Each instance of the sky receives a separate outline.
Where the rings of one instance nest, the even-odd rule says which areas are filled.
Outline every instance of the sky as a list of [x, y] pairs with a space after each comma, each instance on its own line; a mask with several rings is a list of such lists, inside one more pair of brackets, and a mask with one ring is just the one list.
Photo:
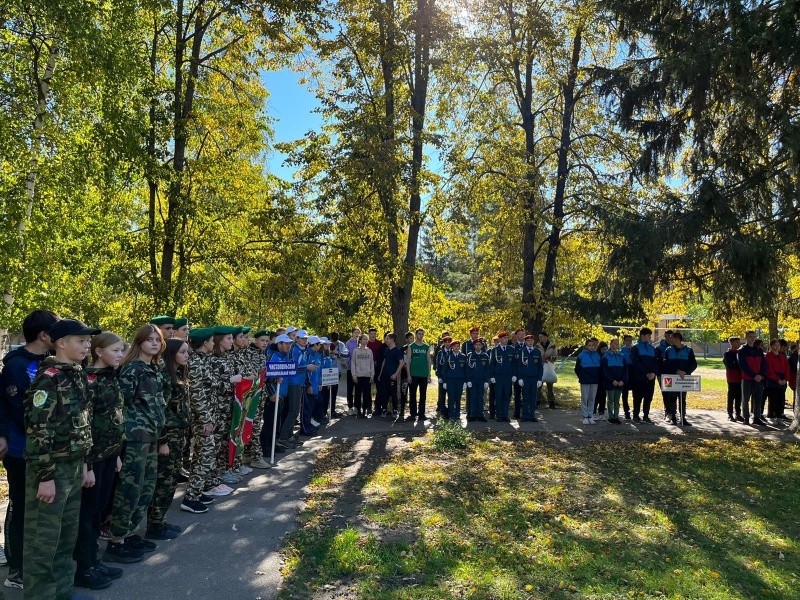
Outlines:
[[[274, 120], [274, 142], [285, 142], [302, 138], [308, 130], [319, 130], [322, 125], [322, 115], [312, 112], [320, 105], [313, 93], [308, 90], [308, 85], [297, 85], [301, 75], [288, 69], [279, 71], [261, 72], [262, 81], [270, 94], [268, 102], [268, 113]], [[274, 150], [267, 160], [266, 167], [268, 171], [285, 180], [292, 181], [293, 169], [283, 166], [284, 155]]]

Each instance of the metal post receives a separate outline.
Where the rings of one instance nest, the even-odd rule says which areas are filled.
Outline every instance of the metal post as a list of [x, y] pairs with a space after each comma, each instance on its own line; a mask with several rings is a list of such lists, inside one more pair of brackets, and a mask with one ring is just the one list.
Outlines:
[[275, 465], [275, 450], [277, 430], [277, 424], [279, 411], [280, 397], [279, 393], [280, 389], [280, 383], [277, 384], [275, 395], [276, 399], [273, 409], [274, 413], [273, 418], [273, 429], [271, 446], [271, 457], [270, 464]]

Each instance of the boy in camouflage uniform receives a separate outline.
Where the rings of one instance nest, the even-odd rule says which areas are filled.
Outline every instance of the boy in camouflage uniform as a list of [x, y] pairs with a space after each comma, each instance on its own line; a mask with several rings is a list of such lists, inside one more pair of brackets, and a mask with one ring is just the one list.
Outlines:
[[211, 363], [214, 376], [214, 389], [216, 397], [215, 409], [216, 417], [215, 429], [214, 433], [217, 455], [216, 475], [226, 484], [234, 484], [241, 482], [241, 477], [233, 473], [229, 465], [229, 443], [232, 414], [232, 406], [235, 396], [235, 384], [243, 379], [239, 369], [239, 363], [232, 349], [232, 339], [238, 329], [230, 326], [218, 326], [214, 328], [215, 348]]
[[[262, 391], [259, 403], [253, 421], [252, 438], [245, 448], [244, 453], [244, 460], [253, 468], [266, 469], [271, 467], [270, 463], [263, 458], [260, 438], [264, 420], [265, 403], [267, 399], [267, 392], [266, 387]], [[254, 334], [254, 341], [247, 350], [253, 370], [259, 376], [266, 367], [266, 349], [269, 343], [268, 331], [261, 329]]]
[[56, 355], [43, 360], [36, 376], [28, 390], [25, 403], [26, 440], [26, 472], [25, 543], [23, 553], [24, 598], [64, 600], [73, 598], [74, 567], [72, 557], [77, 537], [82, 485], [93, 486], [94, 478], [84, 461], [91, 447], [90, 408], [87, 376], [79, 364], [88, 354], [92, 336], [101, 332], [73, 319], [64, 319], [54, 324], [49, 334], [55, 346]]

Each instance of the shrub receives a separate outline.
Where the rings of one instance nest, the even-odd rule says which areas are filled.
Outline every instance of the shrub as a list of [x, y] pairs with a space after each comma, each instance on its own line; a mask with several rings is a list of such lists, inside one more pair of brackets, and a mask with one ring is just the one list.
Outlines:
[[472, 440], [472, 436], [471, 432], [463, 428], [460, 424], [447, 421], [435, 429], [433, 433], [431, 443], [434, 448], [440, 451], [448, 451], [466, 448]]

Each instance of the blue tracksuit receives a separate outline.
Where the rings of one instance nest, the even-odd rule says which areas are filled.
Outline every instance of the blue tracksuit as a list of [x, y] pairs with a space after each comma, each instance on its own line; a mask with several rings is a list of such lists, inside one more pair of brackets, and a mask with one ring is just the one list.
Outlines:
[[468, 382], [472, 384], [467, 391], [468, 402], [467, 407], [468, 417], [473, 418], [483, 418], [485, 385], [488, 383], [491, 376], [491, 359], [490, 354], [484, 351], [480, 353], [474, 351], [467, 354], [467, 363], [466, 378]]
[[460, 419], [461, 404], [461, 400], [466, 379], [467, 363], [466, 356], [462, 353], [449, 352], [445, 359], [445, 375], [444, 380], [447, 387], [448, 411], [448, 416], [451, 421], [456, 421]]
[[521, 416], [523, 420], [531, 420], [536, 418], [536, 412], [538, 401], [538, 382], [542, 381], [543, 371], [543, 361], [541, 351], [534, 346], [530, 347], [524, 346], [517, 351], [516, 360], [516, 375], [518, 379], [517, 383], [521, 386], [523, 403]]
[[579, 383], [584, 384], [595, 385], [600, 383], [601, 373], [601, 359], [600, 354], [596, 351], [590, 351], [585, 349], [578, 354], [574, 370], [578, 377]]
[[[683, 345], [679, 350], [671, 346], [666, 348], [662, 356], [662, 372], [676, 374], [679, 370], [689, 374], [693, 373], [698, 366], [692, 349], [687, 345]], [[679, 408], [682, 419], [685, 418], [686, 404], [686, 392], [662, 392], [665, 408], [667, 415], [675, 415]], [[677, 404], [680, 399], [680, 408]]]
[[315, 371], [307, 371], [306, 386], [301, 423], [301, 433], [309, 433], [313, 428], [311, 421], [314, 415], [317, 404], [319, 400], [319, 394], [321, 379], [322, 354], [310, 348], [307, 351], [307, 365], [314, 365], [318, 367]]
[[601, 362], [605, 386], [606, 390], [622, 389], [614, 386], [612, 381], [622, 381], [625, 385], [628, 380], [628, 367], [624, 352], [608, 350], [603, 356]]
[[498, 345], [490, 351], [492, 376], [495, 380], [495, 396], [497, 415], [497, 420], [507, 420], [509, 416], [512, 382], [515, 370], [515, 352], [513, 347]]

